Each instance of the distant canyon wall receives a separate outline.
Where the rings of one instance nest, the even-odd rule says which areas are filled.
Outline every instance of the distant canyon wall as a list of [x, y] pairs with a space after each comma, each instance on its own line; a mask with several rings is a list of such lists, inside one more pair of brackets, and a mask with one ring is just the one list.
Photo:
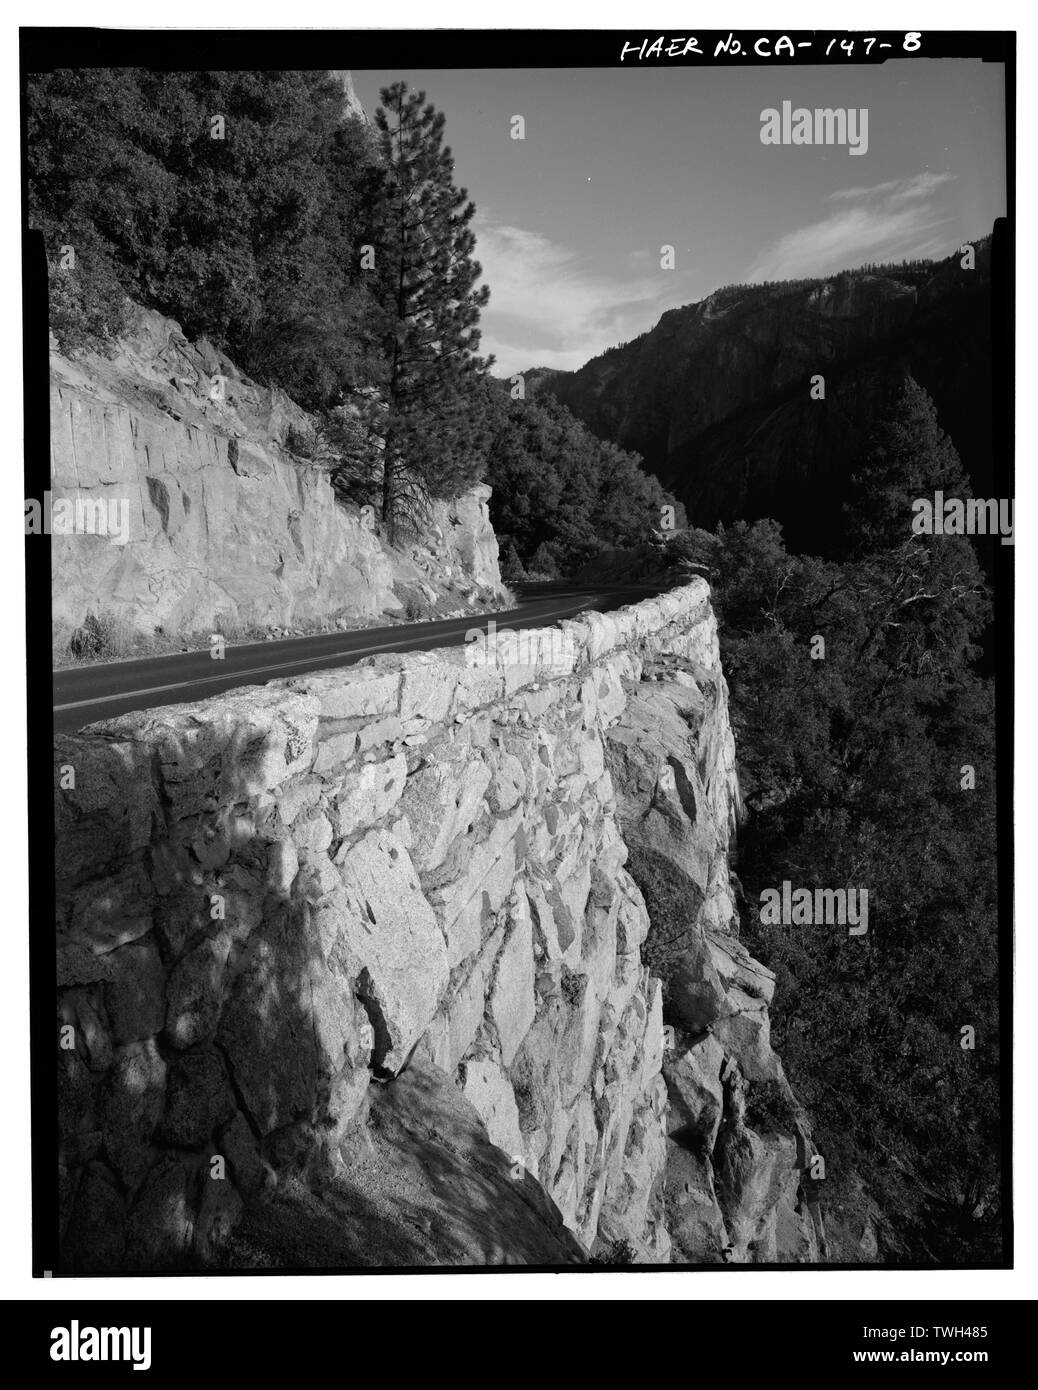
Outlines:
[[[533, 373], [536, 390], [552, 393], [599, 436], [642, 454], [646, 466], [686, 507], [690, 523], [712, 531], [717, 523], [771, 516], [782, 523], [792, 546], [818, 552], [838, 533], [851, 475], [897, 384], [911, 373], [935, 401], [939, 421], [959, 452], [978, 496], [992, 496], [994, 469], [990, 375], [992, 288], [991, 237], [976, 242], [974, 266], [966, 270], [958, 253], [941, 262], [850, 273], [784, 284], [732, 286], [715, 292], [697, 303], [666, 311], [652, 330], [589, 361], [577, 371]], [[824, 380], [824, 399], [812, 385], [816, 376]]]

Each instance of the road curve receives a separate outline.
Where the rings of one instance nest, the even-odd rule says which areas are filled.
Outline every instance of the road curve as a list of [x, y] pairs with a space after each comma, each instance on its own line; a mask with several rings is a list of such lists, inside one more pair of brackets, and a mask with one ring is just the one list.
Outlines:
[[399, 651], [418, 651], [463, 644], [465, 632], [494, 620], [499, 628], [547, 627], [588, 609], [606, 612], [660, 591], [657, 585], [607, 586], [521, 585], [518, 607], [492, 614], [475, 613], [461, 618], [227, 646], [224, 659], [215, 662], [205, 650], [69, 668], [53, 673], [54, 732], [71, 732], [93, 723], [136, 710], [204, 699], [235, 688], [351, 665], [366, 656]]

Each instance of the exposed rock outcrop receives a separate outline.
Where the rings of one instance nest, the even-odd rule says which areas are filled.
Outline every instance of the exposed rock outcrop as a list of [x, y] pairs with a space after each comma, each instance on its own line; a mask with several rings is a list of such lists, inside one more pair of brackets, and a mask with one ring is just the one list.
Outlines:
[[53, 535], [53, 619], [57, 633], [70, 634], [89, 614], [114, 613], [136, 631], [191, 635], [258, 629], [289, 629], [322, 622], [353, 626], [386, 614], [403, 616], [415, 603], [450, 612], [496, 604], [503, 596], [487, 502], [491, 489], [481, 485], [452, 503], [435, 504], [427, 532], [407, 548], [393, 549], [383, 542], [358, 508], [343, 504], [331, 486], [328, 471], [291, 453], [294, 436], [305, 437], [312, 422], [288, 396], [245, 378], [228, 358], [206, 342], [190, 343], [175, 322], [151, 310], [136, 309], [132, 326], [111, 358], [90, 354], [72, 361], [55, 351], [51, 356], [52, 491], [54, 498], [126, 508], [126, 535]]
[[669, 1044], [662, 1067], [668, 1090], [667, 1226], [677, 1261], [798, 1262], [818, 1260], [822, 1249], [801, 1179], [812, 1155], [808, 1125], [770, 1043], [768, 1007], [774, 992], [774, 974], [752, 958], [737, 938], [738, 918], [728, 858], [739, 806], [734, 743], [713, 625], [706, 624], [698, 649], [678, 659], [668, 654], [649, 662], [620, 719], [607, 733], [607, 763], [617, 790], [619, 828], [629, 851], [627, 867], [644, 896], [652, 924], [642, 954], [663, 985], [663, 1015]]
[[343, 118], [351, 117], [362, 121], [365, 125], [369, 124], [367, 116], [355, 90], [351, 70], [331, 70], [331, 76], [342, 86], [343, 100]]
[[[733, 751], [708, 588], [699, 580], [671, 594], [541, 632], [519, 653], [504, 632], [465, 649], [378, 658], [369, 664], [120, 718], [58, 742], [57, 831], [63, 1265], [72, 1270], [158, 1268], [197, 1263], [320, 1264], [644, 1261], [710, 1260], [813, 1257], [797, 1195], [805, 1141], [752, 1124], [754, 1086], [785, 1081], [767, 1038], [771, 980], [732, 934], [732, 891], [726, 857], [732, 817]], [[672, 926], [650, 870], [659, 862], [683, 905], [677, 968], [661, 945]]]

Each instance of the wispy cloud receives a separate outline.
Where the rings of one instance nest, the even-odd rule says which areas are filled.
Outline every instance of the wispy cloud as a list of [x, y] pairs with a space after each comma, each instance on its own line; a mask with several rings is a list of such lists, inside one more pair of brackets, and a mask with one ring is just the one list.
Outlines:
[[827, 197], [826, 201], [846, 201], [882, 197], [893, 203], [928, 197], [940, 186], [956, 179], [957, 175], [950, 173], [937, 173], [926, 172], [911, 178], [887, 181], [870, 187], [855, 187], [834, 192]]
[[614, 343], [626, 340], [649, 327], [663, 307], [673, 302], [674, 276], [669, 272], [651, 270], [651, 257], [635, 253], [614, 277], [590, 266], [584, 253], [523, 227], [500, 224], [484, 214], [476, 220], [477, 256], [483, 268], [483, 279], [491, 288], [490, 304], [483, 316], [482, 350], [497, 356], [496, 373], [507, 374], [533, 365], [573, 370]]
[[840, 210], [781, 237], [757, 257], [746, 276], [752, 281], [824, 275], [866, 262], [930, 256], [948, 249], [938, 230], [950, 221], [933, 196], [956, 176], [950, 174], [924, 173], [910, 179], [892, 180], [869, 187], [848, 188], [829, 194], [825, 201], [837, 204]]

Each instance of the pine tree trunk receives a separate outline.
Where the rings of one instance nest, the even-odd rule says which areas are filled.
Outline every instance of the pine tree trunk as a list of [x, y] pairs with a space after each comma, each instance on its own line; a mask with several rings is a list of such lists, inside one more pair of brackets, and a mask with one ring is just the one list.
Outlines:
[[[394, 456], [393, 431], [391, 427], [386, 435], [384, 452], [382, 516], [390, 544], [395, 544], [397, 519], [396, 512], [397, 501], [396, 490], [398, 463]], [[406, 261], [406, 204], [401, 191], [400, 200], [396, 211], [399, 240], [396, 293], [396, 321], [398, 326], [403, 323], [406, 311], [405, 279]], [[400, 377], [400, 341], [398, 332], [393, 349], [388, 392], [391, 408], [397, 409]], [[401, 159], [403, 154], [403, 120], [402, 105], [397, 106], [397, 133], [398, 149]]]
[[383, 455], [382, 518], [390, 544], [395, 544], [396, 536], [396, 468], [392, 455], [393, 442], [391, 434], [386, 437]]

